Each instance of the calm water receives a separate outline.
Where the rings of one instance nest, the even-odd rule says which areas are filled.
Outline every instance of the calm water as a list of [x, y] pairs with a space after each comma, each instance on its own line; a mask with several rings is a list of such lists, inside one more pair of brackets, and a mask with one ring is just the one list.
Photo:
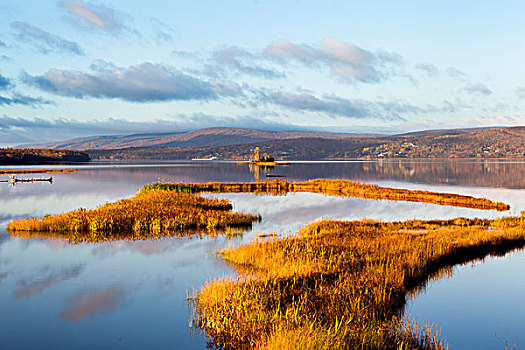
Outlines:
[[434, 324], [441, 334], [449, 343], [452, 349], [505, 349], [506, 341], [509, 349], [525, 349], [525, 298], [523, 292], [525, 288], [525, 251], [510, 252], [505, 257], [489, 258], [482, 262], [475, 262], [453, 268], [451, 277], [430, 282], [427, 286], [425, 293], [408, 302], [405, 310], [409, 314], [416, 317], [419, 323]]
[[[234, 272], [215, 255], [219, 248], [251, 241], [257, 232], [276, 232], [291, 233], [308, 222], [323, 218], [400, 220], [413, 218], [494, 217], [506, 214], [417, 203], [345, 199], [304, 193], [279, 197], [244, 194], [222, 194], [218, 196], [231, 200], [235, 210], [262, 214], [263, 221], [238, 238], [177, 238], [143, 241], [119, 241], [101, 244], [85, 244], [71, 245], [64, 241], [43, 239], [27, 240], [9, 237], [4, 229], [9, 220], [61, 212], [81, 207], [92, 208], [109, 201], [132, 196], [145, 184], [161, 179], [176, 181], [252, 181], [258, 176], [264, 180], [264, 172], [255, 173], [245, 165], [216, 162], [165, 162], [143, 164], [103, 163], [84, 166], [81, 173], [53, 174], [54, 184], [44, 183], [17, 184], [14, 188], [0, 182], [0, 348], [114, 348], [131, 349], [155, 348], [202, 349], [206, 347], [205, 337], [198, 331], [190, 331], [186, 293], [210, 280]], [[490, 258], [482, 263], [455, 268], [453, 277], [429, 283], [427, 290], [408, 304], [407, 310], [420, 321], [432, 320], [454, 348], [503, 348], [494, 335], [512, 344], [525, 337], [525, 305], [521, 298], [524, 279], [525, 258], [520, 252], [501, 258]], [[514, 213], [525, 209], [525, 162], [383, 162], [294, 163], [289, 167], [273, 169], [274, 174], [286, 175], [288, 179], [341, 178], [398, 187], [449, 192], [486, 197], [511, 204]], [[517, 348], [525, 348], [524, 344], [518, 343]]]

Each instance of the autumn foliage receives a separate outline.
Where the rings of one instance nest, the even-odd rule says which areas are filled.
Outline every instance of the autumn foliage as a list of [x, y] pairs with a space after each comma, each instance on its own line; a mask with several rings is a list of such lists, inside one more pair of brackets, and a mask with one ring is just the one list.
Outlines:
[[223, 251], [222, 256], [239, 270], [240, 276], [232, 278], [223, 278], [207, 283], [201, 290], [196, 303], [197, 316], [196, 323], [206, 330], [215, 346], [222, 349], [419, 349], [435, 350], [447, 348], [435, 331], [427, 327], [419, 328], [409, 321], [401, 319], [407, 297], [433, 276], [439, 276], [444, 268], [492, 254], [500, 254], [525, 245], [525, 220], [522, 216], [492, 220], [468, 219], [392, 222], [364, 220], [350, 222], [326, 220], [309, 224], [297, 232], [295, 237], [259, 241]]
[[80, 209], [56, 215], [47, 215], [41, 219], [35, 218], [23, 219], [12, 222], [7, 226], [7, 230], [13, 233], [24, 231], [59, 233], [65, 235], [76, 235], [87, 237], [94, 236], [93, 240], [109, 236], [123, 236], [136, 235], [140, 238], [165, 235], [181, 235], [188, 234], [192, 230], [204, 230], [208, 232], [214, 232], [218, 230], [226, 230], [233, 227], [250, 227], [253, 222], [259, 220], [258, 216], [247, 214], [231, 212], [232, 206], [228, 200], [208, 199], [195, 195], [170, 191], [154, 190], [152, 191], [142, 191], [132, 198], [122, 200], [112, 203], [107, 203], [93, 210]]
[[317, 179], [304, 182], [289, 182], [285, 180], [280, 180], [257, 182], [225, 183], [212, 182], [206, 183], [156, 183], [146, 186], [145, 189], [162, 189], [188, 193], [211, 192], [241, 192], [264, 193], [279, 195], [284, 195], [290, 192], [305, 192], [320, 193], [333, 196], [389, 200], [398, 200], [414, 202], [420, 202], [480, 209], [504, 211], [509, 210], [510, 206], [504, 203], [491, 201], [487, 199], [456, 194], [382, 187], [377, 185], [361, 183], [345, 180], [335, 180]]
[[40, 149], [28, 149], [6, 148], [0, 148], [0, 165], [36, 164], [56, 163], [73, 162], [89, 162], [90, 158], [87, 154], [79, 151], [70, 150]]

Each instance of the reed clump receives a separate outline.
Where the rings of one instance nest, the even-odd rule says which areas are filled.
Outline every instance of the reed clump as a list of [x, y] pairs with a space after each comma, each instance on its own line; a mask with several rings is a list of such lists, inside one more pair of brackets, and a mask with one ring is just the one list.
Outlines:
[[249, 192], [262, 194], [285, 195], [290, 192], [303, 192], [320, 193], [333, 196], [346, 197], [355, 197], [371, 199], [396, 200], [419, 202], [479, 209], [505, 211], [511, 209], [508, 204], [492, 201], [485, 198], [479, 198], [457, 194], [383, 187], [377, 185], [361, 183], [345, 180], [317, 179], [303, 182], [289, 182], [285, 180], [279, 180], [256, 182], [222, 183], [217, 182], [201, 183], [155, 183], [145, 186], [145, 190], [156, 189], [162, 189], [188, 193], [213, 192], [217, 193], [226, 192]]
[[221, 251], [224, 258], [245, 273], [235, 278], [223, 278], [206, 284], [200, 291], [197, 308], [199, 326], [206, 330], [212, 344], [218, 348], [231, 349], [442, 349], [447, 347], [430, 328], [419, 329], [412, 323], [398, 321], [409, 293], [423, 284], [442, 268], [484, 257], [488, 254], [498, 254], [525, 245], [525, 221], [523, 216], [493, 220], [467, 219], [421, 221], [387, 222], [364, 220], [350, 222], [329, 220], [312, 223], [299, 230], [296, 237], [258, 241], [237, 248]]
[[108, 237], [134, 235], [140, 237], [157, 237], [167, 235], [182, 235], [193, 230], [203, 230], [209, 233], [214, 233], [218, 230], [224, 230], [228, 232], [236, 232], [230, 228], [242, 227], [246, 228], [251, 226], [254, 221], [260, 220], [259, 216], [248, 214], [232, 212], [232, 205], [228, 200], [208, 199], [197, 195], [159, 190], [142, 191], [132, 198], [120, 200], [112, 203], [107, 203], [93, 210], [80, 209], [56, 215], [47, 215], [40, 219], [36, 218], [23, 219], [12, 222], [7, 226], [7, 230], [12, 233], [23, 232], [46, 232], [83, 237], [94, 241]]

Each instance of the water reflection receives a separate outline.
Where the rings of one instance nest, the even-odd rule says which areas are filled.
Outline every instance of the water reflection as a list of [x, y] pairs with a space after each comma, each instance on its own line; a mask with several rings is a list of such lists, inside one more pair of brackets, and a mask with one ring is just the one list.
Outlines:
[[[309, 177], [313, 177], [317, 174], [321, 177], [337, 177], [341, 175], [345, 178], [364, 181], [393, 180], [417, 183], [461, 185], [488, 187], [497, 187], [513, 189], [525, 189], [525, 162], [521, 161], [467, 160], [381, 160], [379, 161], [343, 163], [343, 164], [326, 163], [320, 166], [308, 163], [302, 164], [300, 168], [304, 168]], [[298, 171], [297, 164], [292, 165]], [[310, 169], [309, 165], [313, 165]]]
[[475, 217], [491, 219], [502, 216], [500, 212], [437, 205], [433, 204], [398, 201], [376, 200], [357, 198], [348, 198], [332, 197], [320, 194], [308, 193], [289, 193], [285, 196], [278, 196], [264, 195], [256, 196], [245, 193], [227, 193], [216, 195], [206, 195], [230, 200], [233, 204], [233, 210], [255, 214], [259, 213], [262, 217], [262, 222], [253, 225], [253, 231], [259, 232], [264, 231], [275, 231], [279, 232], [294, 231], [306, 223], [325, 218], [356, 220], [364, 218], [389, 221], [416, 219], [447, 219], [458, 217], [475, 218]]
[[[365, 181], [394, 180], [420, 183], [462, 185], [509, 188], [525, 188], [525, 161], [469, 160], [413, 160], [403, 159], [395, 160], [333, 162], [294, 162], [290, 167], [279, 167], [279, 173], [296, 180], [304, 180], [316, 178], [341, 178]], [[73, 167], [83, 169], [81, 177], [100, 177], [103, 173], [107, 178], [125, 174], [127, 179], [121, 179], [128, 182], [132, 177], [136, 180], [149, 181], [159, 178], [170, 178], [180, 181], [185, 179], [190, 182], [209, 181], [248, 181], [254, 179], [255, 167], [245, 164], [238, 164], [234, 162], [172, 162], [167, 161], [163, 162], [112, 163], [108, 162], [97, 163]], [[261, 168], [258, 177], [263, 178]], [[34, 166], [29, 168], [39, 168]], [[96, 168], [96, 172], [91, 171]]]
[[504, 342], [508, 342], [508, 348], [520, 349], [524, 347], [525, 301], [523, 294], [525, 283], [523, 268], [525, 264], [525, 251], [521, 250], [510, 253], [502, 257], [493, 257], [452, 268], [445, 278], [432, 280], [425, 288], [425, 292], [418, 295], [407, 303], [406, 311], [420, 322], [432, 323], [439, 329], [450, 345], [452, 349], [505, 349]]
[[[83, 172], [66, 174], [56, 173], [52, 187], [46, 183], [20, 184], [13, 188], [0, 183], [0, 312], [3, 316], [0, 325], [1, 344], [9, 344], [14, 348], [98, 348], [102, 346], [118, 348], [150, 348], [152, 343], [164, 348], [204, 349], [206, 345], [205, 337], [198, 332], [190, 333], [188, 328], [189, 312], [186, 302], [186, 291], [200, 287], [207, 280], [234, 273], [226, 263], [217, 257], [217, 251], [227, 246], [243, 244], [254, 239], [256, 232], [293, 232], [308, 222], [324, 218], [345, 219], [349, 220], [367, 218], [387, 220], [422, 219], [446, 219], [460, 216], [494, 218], [502, 213], [419, 203], [376, 201], [354, 198], [337, 198], [307, 193], [289, 194], [283, 197], [259, 196], [244, 193], [236, 194], [206, 195], [230, 199], [235, 210], [262, 215], [263, 220], [250, 231], [238, 237], [165, 238], [154, 240], [116, 240], [99, 244], [87, 243], [70, 244], [65, 240], [39, 237], [29, 240], [11, 237], [2, 229], [9, 220], [72, 210], [80, 207], [93, 208], [106, 202], [133, 196], [144, 184], [163, 179], [192, 182], [219, 181], [253, 181], [254, 177], [248, 166], [222, 162], [192, 163], [118, 164], [107, 163], [83, 167]], [[525, 163], [459, 162], [410, 162], [380, 162], [314, 163], [296, 163], [278, 170], [290, 180], [308, 180], [314, 178], [348, 179], [398, 187], [465, 194], [510, 203], [515, 212], [525, 209]], [[502, 338], [512, 340], [512, 336], [521, 333], [514, 325], [524, 326], [525, 305], [514, 296], [506, 295], [508, 288], [518, 293], [522, 287], [524, 259], [514, 259], [514, 264], [502, 263], [503, 271], [489, 271], [481, 276], [474, 273], [459, 287], [443, 286], [451, 292], [437, 311], [444, 315], [447, 308], [461, 308], [461, 314], [452, 310], [448, 314], [465, 323], [430, 315], [427, 320], [439, 322], [444, 334], [466, 332], [467, 324], [467, 314], [473, 314], [481, 320], [491, 319], [476, 312], [485, 303], [498, 320], [507, 318], [510, 322], [503, 323], [512, 334], [501, 333]], [[428, 288], [428, 296], [439, 295], [432, 282]], [[495, 280], [493, 274], [502, 275], [504, 280]], [[490, 335], [492, 330], [480, 327]], [[479, 334], [467, 333], [475, 339]], [[458, 280], [454, 278], [442, 283]]]
[[[185, 302], [186, 290], [200, 285], [208, 279], [229, 271], [226, 265], [215, 258], [215, 253], [218, 248], [227, 244], [227, 240], [215, 239], [164, 239], [153, 241], [115, 241], [110, 243], [69, 245], [63, 241], [40, 239], [28, 241], [9, 239], [0, 248], [0, 277], [0, 311], [9, 322], [2, 322], [0, 333], [6, 344], [11, 344], [15, 348], [30, 348], [36, 346], [55, 348], [69, 347], [88, 348], [106, 346], [108, 338], [117, 347], [149, 348], [151, 341], [162, 341], [162, 347], [205, 348], [205, 341], [202, 336], [191, 338], [188, 333], [188, 312]], [[20, 334], [20, 329], [31, 330], [33, 342]], [[90, 338], [85, 344], [76, 344], [79, 338]], [[91, 338], [93, 334], [97, 334], [98, 342]], [[38, 334], [45, 327], [45, 334]]]
[[227, 227], [224, 229], [188, 230], [178, 231], [163, 231], [158, 233], [144, 232], [120, 232], [116, 233], [100, 232], [81, 232], [67, 231], [62, 233], [33, 231], [22, 231], [10, 232], [9, 235], [14, 238], [18, 238], [26, 240], [40, 240], [42, 239], [66, 242], [70, 244], [95, 243], [103, 243], [113, 241], [144, 241], [153, 242], [157, 240], [165, 238], [182, 237], [202, 238], [207, 237], [215, 237], [221, 235], [225, 235], [230, 238], [241, 235], [249, 230], [245, 227]]
[[119, 307], [125, 305], [125, 298], [126, 296], [123, 289], [119, 286], [112, 286], [99, 290], [86, 291], [84, 290], [80, 291], [73, 296], [70, 305], [60, 314], [61, 318], [69, 321], [73, 321], [78, 323], [83, 321], [88, 316], [94, 317], [97, 315], [103, 315], [114, 311]]
[[54, 270], [54, 267], [46, 266], [39, 271], [37, 280], [32, 280], [22, 279], [18, 281], [19, 287], [14, 293], [17, 298], [26, 298], [31, 296], [66, 280], [73, 278], [78, 277], [84, 268], [84, 265], [74, 265], [72, 266], [68, 266], [57, 271], [48, 271], [50, 270]]

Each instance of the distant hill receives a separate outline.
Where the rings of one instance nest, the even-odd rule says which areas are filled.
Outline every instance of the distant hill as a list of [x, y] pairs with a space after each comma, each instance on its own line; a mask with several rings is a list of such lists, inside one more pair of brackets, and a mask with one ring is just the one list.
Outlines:
[[408, 137], [431, 136], [455, 135], [458, 135], [493, 129], [496, 127], [480, 127], [478, 128], [468, 128], [446, 129], [436, 129], [419, 131], [397, 134], [394, 136], [403, 137]]
[[63, 149], [83, 150], [88, 149], [116, 149], [134, 147], [196, 147], [219, 146], [256, 143], [265, 141], [289, 139], [304, 138], [314, 138], [331, 139], [365, 137], [376, 137], [381, 135], [367, 134], [341, 133], [306, 131], [275, 131], [241, 128], [233, 128], [220, 127], [216, 128], [209, 128], [186, 132], [178, 133], [160, 133], [125, 135], [103, 136], [98, 136], [78, 138], [66, 141], [49, 143], [34, 145], [23, 145], [19, 147]]
[[145, 134], [89, 137], [42, 145], [47, 148], [85, 150], [93, 159], [187, 159], [216, 156], [222, 159], [248, 159], [257, 145], [263, 152], [271, 154], [278, 159], [311, 160], [366, 159], [401, 158], [525, 158], [525, 127], [506, 127], [504, 128], [470, 128], [442, 130], [430, 130], [394, 135], [361, 134], [297, 131], [275, 131], [239, 128], [210, 128], [181, 133]]
[[245, 144], [199, 147], [140, 147], [117, 149], [88, 150], [87, 152], [93, 159], [188, 159], [212, 155], [224, 159], [247, 159], [258, 145], [263, 152], [273, 155], [276, 159], [309, 160], [375, 159], [394, 158], [525, 158], [525, 127], [509, 127], [507, 128], [473, 129], [465, 131], [451, 130], [447, 132], [442, 130], [432, 133], [418, 133], [414, 135], [406, 134], [380, 137], [376, 135], [372, 137], [332, 138], [304, 137], [257, 142]]

